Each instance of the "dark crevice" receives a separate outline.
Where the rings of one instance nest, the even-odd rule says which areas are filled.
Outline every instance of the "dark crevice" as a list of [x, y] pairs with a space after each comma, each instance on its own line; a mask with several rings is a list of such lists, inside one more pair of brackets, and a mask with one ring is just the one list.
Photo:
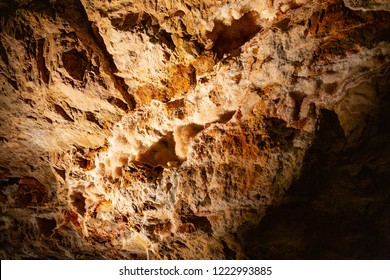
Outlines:
[[6, 50], [3, 45], [1, 41], [0, 42], [0, 57], [5, 64], [5, 65], [9, 65], [8, 55], [7, 54]]
[[42, 79], [45, 84], [48, 84], [49, 82], [50, 77], [50, 73], [46, 66], [46, 63], [44, 53], [44, 47], [45, 39], [39, 39], [38, 41], [38, 45], [37, 62], [38, 70], [40, 73]]
[[228, 56], [238, 49], [252, 38], [259, 32], [263, 29], [261, 27], [257, 22], [259, 15], [256, 11], [251, 11], [242, 15], [242, 17], [236, 20], [234, 19], [229, 26], [225, 25], [222, 21], [215, 21], [213, 31], [208, 33], [208, 37], [214, 42], [213, 51], [217, 54], [218, 59], [222, 59], [226, 53]]
[[6, 180], [0, 180], [0, 188], [2, 188], [13, 185], [18, 185], [19, 183], [20, 177], [10, 177]]
[[75, 49], [72, 49], [62, 54], [62, 59], [63, 65], [66, 70], [72, 78], [81, 81], [83, 81], [84, 76], [89, 62], [85, 51], [79, 51]]
[[191, 224], [194, 226], [195, 230], [199, 230], [209, 234], [213, 233], [211, 224], [207, 217], [196, 216], [193, 212], [188, 204], [184, 202], [182, 202], [181, 218], [181, 222], [184, 224]]
[[83, 216], [84, 215], [86, 211], [85, 207], [86, 205], [85, 200], [86, 200], [82, 193], [80, 192], [75, 192], [70, 196], [72, 203], [72, 204], [76, 209], [79, 214]]
[[323, 20], [326, 13], [326, 9], [323, 9], [322, 8], [320, 17], [319, 22], [321, 23]]
[[222, 123], [226, 123], [230, 121], [233, 117], [236, 112], [237, 111], [228, 111], [224, 113], [220, 115], [219, 114], [219, 118], [217, 122]]
[[86, 119], [90, 122], [94, 123], [98, 126], [103, 129], [103, 126], [99, 120], [100, 119], [97, 119], [94, 113], [90, 112], [86, 112]]
[[111, 104], [123, 110], [124, 111], [128, 111], [129, 107], [128, 107], [127, 103], [124, 102], [120, 99], [113, 97], [109, 97], [107, 101]]
[[54, 168], [54, 169], [59, 176], [64, 180], [66, 179], [66, 171], [63, 169]]
[[280, 21], [275, 24], [276, 27], [283, 31], [288, 31], [290, 28], [290, 20], [291, 22], [290, 18], [284, 18], [284, 19]]
[[236, 252], [229, 248], [229, 247], [226, 242], [222, 240], [223, 250], [225, 257], [226, 260], [235, 260], [237, 259]]
[[36, 220], [38, 227], [42, 234], [43, 235], [46, 237], [48, 237], [52, 235], [55, 228], [57, 224], [55, 219], [39, 218], [37, 216]]
[[16, 91], [20, 89], [19, 88], [17, 81], [15, 79], [7, 78], [8, 83], [13, 87]]
[[287, 127], [287, 123], [283, 120], [278, 118], [265, 118], [264, 121], [267, 132], [270, 137], [270, 141], [273, 146], [279, 146], [282, 148], [291, 147], [291, 144], [295, 137], [297, 130], [293, 128], [289, 127]]
[[137, 160], [147, 164], [154, 167], [158, 166], [167, 167], [174, 162], [180, 162], [180, 161], [175, 152], [175, 143], [172, 131], [164, 136], [158, 141], [152, 145], [151, 145], [149, 149], [139, 155]]
[[305, 94], [301, 92], [295, 91], [294, 92], [290, 92], [290, 96], [294, 101], [295, 103], [293, 115], [294, 120], [297, 121], [300, 119], [300, 111], [302, 103], [305, 97]]
[[65, 120], [72, 122], [74, 122], [74, 119], [70, 116], [68, 114], [60, 105], [56, 104], [54, 104], [54, 108], [56, 112], [57, 113], [62, 116]]

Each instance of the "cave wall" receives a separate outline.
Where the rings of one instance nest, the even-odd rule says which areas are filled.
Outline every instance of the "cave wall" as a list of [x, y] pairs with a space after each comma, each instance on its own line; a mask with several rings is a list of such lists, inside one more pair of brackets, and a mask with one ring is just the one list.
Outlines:
[[167, 1], [13, 0], [0, 2], [0, 134], [0, 255], [2, 259], [44, 258], [77, 259], [196, 259], [295, 258], [389, 258], [386, 248], [390, 245], [388, 184], [390, 171], [389, 122], [389, 74], [390, 4], [386, 1], [308, 1], [304, 0], [258, 1], [197, 1], [177, 0]]

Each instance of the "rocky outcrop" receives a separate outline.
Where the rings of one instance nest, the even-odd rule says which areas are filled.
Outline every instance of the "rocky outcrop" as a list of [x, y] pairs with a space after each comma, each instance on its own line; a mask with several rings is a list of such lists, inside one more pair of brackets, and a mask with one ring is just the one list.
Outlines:
[[1, 87], [0, 106], [1, 258], [120, 259], [233, 259], [258, 258], [389, 258], [388, 251], [380, 248], [390, 247], [388, 184], [390, 167], [388, 124], [389, 98], [390, 7], [387, 1], [307, 1], [303, 0], [259, 1], [167, 1], [14, 0], [0, 2], [0, 75]]

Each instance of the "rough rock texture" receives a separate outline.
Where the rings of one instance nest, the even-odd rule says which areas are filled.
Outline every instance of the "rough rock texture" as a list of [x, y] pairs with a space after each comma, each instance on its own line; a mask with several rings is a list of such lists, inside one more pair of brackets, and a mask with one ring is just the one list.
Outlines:
[[41, 258], [82, 259], [211, 259], [280, 258], [390, 258], [390, 56], [390, 2], [386, 0], [355, 1], [257, 0], [191, 0], [99, 0], [0, 0], [0, 203], [0, 255], [2, 259]]

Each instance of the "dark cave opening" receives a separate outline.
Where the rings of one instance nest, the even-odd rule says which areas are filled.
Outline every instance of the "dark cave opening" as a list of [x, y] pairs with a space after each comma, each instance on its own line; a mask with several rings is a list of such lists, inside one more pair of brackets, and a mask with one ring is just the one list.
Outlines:
[[250, 11], [244, 14], [238, 19], [233, 19], [230, 25], [227, 25], [220, 21], [215, 21], [215, 25], [212, 31], [213, 32], [209, 32], [208, 36], [214, 43], [213, 50], [217, 55], [218, 59], [222, 59], [225, 54], [230, 54], [239, 48], [251, 39], [256, 34], [262, 30], [261, 26], [257, 24], [257, 19], [259, 18], [259, 14], [255, 11]]
[[378, 103], [377, 113], [368, 122], [357, 146], [349, 146], [336, 113], [325, 109], [321, 110], [320, 126], [313, 144], [307, 153], [302, 175], [291, 187], [280, 205], [269, 208], [266, 215], [259, 224], [245, 231], [242, 237], [243, 248], [249, 259], [390, 259], [390, 189], [390, 159], [387, 152], [390, 148], [390, 110], [390, 100], [386, 85], [385, 79], [380, 82], [377, 78], [376, 83]]

